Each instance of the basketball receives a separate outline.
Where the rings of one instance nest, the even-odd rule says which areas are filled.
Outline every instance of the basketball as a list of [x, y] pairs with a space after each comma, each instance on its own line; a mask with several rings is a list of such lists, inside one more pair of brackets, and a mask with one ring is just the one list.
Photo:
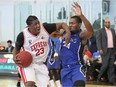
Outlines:
[[19, 58], [21, 62], [22, 67], [28, 67], [32, 62], [32, 56], [29, 52], [25, 51], [21, 51], [18, 55], [17, 58]]

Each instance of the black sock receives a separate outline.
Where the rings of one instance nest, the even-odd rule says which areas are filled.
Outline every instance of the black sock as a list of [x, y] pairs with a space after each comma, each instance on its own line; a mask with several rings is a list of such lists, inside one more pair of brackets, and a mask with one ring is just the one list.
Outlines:
[[21, 87], [20, 81], [17, 82], [17, 87]]

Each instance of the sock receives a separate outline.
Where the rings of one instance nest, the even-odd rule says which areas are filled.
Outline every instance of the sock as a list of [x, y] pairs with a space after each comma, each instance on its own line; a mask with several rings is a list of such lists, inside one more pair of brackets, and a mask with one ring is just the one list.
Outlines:
[[17, 83], [17, 87], [21, 87], [21, 84], [19, 80]]
[[50, 87], [56, 87], [54, 81], [55, 80], [52, 80], [48, 81], [50, 82]]
[[60, 80], [59, 80], [55, 81], [55, 82], [57, 86], [58, 87], [62, 87], [61, 82], [60, 84]]

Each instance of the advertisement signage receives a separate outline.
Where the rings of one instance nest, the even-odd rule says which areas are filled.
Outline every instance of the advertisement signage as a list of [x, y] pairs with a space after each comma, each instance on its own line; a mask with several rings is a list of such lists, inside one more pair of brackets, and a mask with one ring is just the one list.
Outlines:
[[14, 63], [13, 58], [13, 54], [5, 53], [1, 52], [3, 53], [0, 53], [0, 75], [6, 74], [5, 75], [11, 74], [16, 75], [17, 73], [17, 65]]

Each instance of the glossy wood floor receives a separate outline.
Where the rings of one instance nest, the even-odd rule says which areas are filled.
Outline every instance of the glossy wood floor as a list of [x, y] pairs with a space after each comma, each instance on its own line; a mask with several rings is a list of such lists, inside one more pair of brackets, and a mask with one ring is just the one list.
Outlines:
[[[17, 79], [16, 77], [5, 77], [1, 76], [3, 77], [0, 76], [0, 87], [16, 87]], [[95, 81], [90, 81], [92, 82], [87, 82], [87, 83], [86, 87], [116, 87], [116, 86], [104, 85], [97, 85]], [[21, 87], [24, 87], [23, 83], [21, 81]]]

